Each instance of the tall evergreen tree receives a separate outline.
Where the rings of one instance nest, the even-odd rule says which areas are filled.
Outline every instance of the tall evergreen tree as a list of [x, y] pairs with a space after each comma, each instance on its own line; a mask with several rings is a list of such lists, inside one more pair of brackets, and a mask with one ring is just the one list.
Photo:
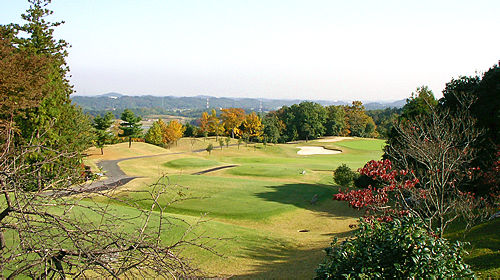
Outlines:
[[121, 116], [121, 120], [123, 121], [120, 125], [120, 129], [123, 130], [123, 133], [118, 135], [121, 137], [128, 137], [129, 139], [129, 149], [131, 146], [132, 138], [134, 137], [138, 137], [142, 134], [142, 130], [140, 122], [142, 120], [141, 117], [137, 116], [131, 111], [129, 109], [125, 109]]
[[[27, 144], [41, 146], [38, 150], [25, 156], [34, 165], [41, 164], [45, 166], [37, 175], [38, 186], [27, 186], [27, 188], [40, 187], [53, 178], [65, 174], [69, 175], [80, 171], [77, 167], [81, 165], [82, 153], [91, 145], [92, 133], [90, 120], [82, 112], [79, 108], [72, 104], [69, 97], [73, 90], [67, 78], [69, 69], [65, 60], [67, 52], [68, 43], [63, 40], [56, 40], [53, 36], [54, 28], [58, 26], [63, 22], [50, 23], [45, 18], [53, 13], [47, 7], [51, 0], [29, 0], [30, 7], [22, 17], [26, 22], [22, 25], [12, 24], [7, 27], [14, 34], [13, 43], [19, 51], [31, 56], [43, 57], [50, 61], [46, 75], [46, 81], [40, 88], [42, 92], [42, 99], [38, 106], [24, 110], [14, 118], [21, 136], [15, 140], [20, 144]], [[60, 157], [60, 162], [44, 163], [45, 159], [61, 153], [72, 153], [73, 157]]]
[[104, 145], [112, 136], [111, 132], [109, 131], [108, 131], [111, 126], [113, 122], [114, 116], [111, 112], [107, 112], [103, 117], [99, 116], [94, 117], [93, 126], [95, 128], [96, 138], [96, 146], [101, 149], [101, 155], [103, 155], [103, 149]]

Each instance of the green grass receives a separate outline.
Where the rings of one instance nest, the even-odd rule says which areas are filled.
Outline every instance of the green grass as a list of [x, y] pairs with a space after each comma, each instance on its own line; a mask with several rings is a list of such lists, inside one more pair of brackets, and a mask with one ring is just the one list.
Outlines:
[[[207, 232], [219, 234], [223, 236], [234, 236], [235, 231], [242, 233], [222, 246], [230, 248], [224, 251], [232, 261], [224, 263], [200, 252], [193, 252], [192, 256], [204, 269], [219, 275], [237, 275], [237, 278], [281, 278], [285, 275], [303, 278], [311, 278], [314, 274], [314, 269], [324, 256], [323, 248], [329, 245], [332, 236], [347, 237], [346, 232], [350, 232], [349, 225], [355, 222], [360, 212], [352, 210], [344, 203], [332, 201], [332, 196], [339, 188], [333, 184], [331, 171], [344, 162], [354, 169], [361, 167], [370, 159], [379, 159], [382, 154], [381, 149], [359, 149], [342, 147], [343, 153], [334, 155], [312, 155], [304, 156], [296, 154], [300, 145], [271, 145], [253, 144], [248, 146], [244, 145], [214, 149], [210, 155], [206, 153], [166, 155], [160, 157], [129, 160], [120, 163], [120, 167], [128, 174], [150, 177], [149, 182], [156, 180], [158, 174], [168, 174], [168, 181], [173, 188], [162, 195], [159, 203], [166, 206], [171, 200], [179, 197], [179, 189], [183, 191], [183, 198], [189, 198], [171, 205], [167, 209], [168, 214], [194, 218], [206, 214], [217, 226], [206, 228]], [[126, 187], [134, 192], [123, 191], [116, 195], [120, 198], [138, 200], [140, 206], [146, 209], [151, 205], [146, 201], [148, 188], [144, 179], [131, 181]], [[234, 163], [235, 167], [199, 175], [187, 175], [182, 170], [196, 171]], [[312, 141], [307, 144], [339, 149], [336, 143], [326, 143], [316, 144]], [[184, 149], [189, 143], [180, 144], [179, 149]], [[310, 203], [314, 196], [317, 200], [316, 204]], [[300, 233], [301, 229], [311, 230], [307, 233]], [[307, 174], [301, 174], [304, 169]]]
[[[316, 193], [319, 201], [331, 199], [332, 195], [337, 191], [331, 186], [325, 186], [314, 184], [281, 183], [279, 182], [236, 178], [214, 177], [207, 177], [191, 175], [176, 175], [168, 177], [171, 183], [183, 186], [190, 186], [185, 191], [187, 197], [195, 197], [172, 205], [168, 208], [169, 212], [181, 214], [198, 216], [203, 213], [207, 213], [211, 217], [230, 219], [241, 219], [252, 220], [265, 219], [286, 212], [309, 207], [309, 202]], [[161, 198], [160, 204], [165, 204], [173, 198], [171, 194], [167, 194]], [[126, 196], [136, 199], [141, 199], [145, 198], [144, 194], [138, 193], [133, 193]], [[144, 207], [149, 206], [145, 203]]]
[[[286, 239], [275, 234], [271, 231], [250, 229], [246, 227], [207, 219], [199, 216], [173, 214], [169, 213], [163, 216], [169, 220], [168, 225], [164, 225], [164, 234], [161, 242], [166, 246], [170, 246], [179, 240], [190, 226], [195, 225], [191, 232], [184, 239], [189, 239], [202, 235], [204, 239], [203, 244], [217, 251], [218, 255], [196, 246], [188, 246], [182, 248], [184, 256], [197, 256], [193, 263], [197, 266], [204, 267], [210, 274], [215, 274], [220, 271], [210, 269], [210, 267], [238, 266], [246, 260], [254, 249], [263, 250], [268, 247], [278, 246], [284, 250], [293, 249], [294, 245]], [[106, 208], [108, 213], [126, 219], [127, 223], [120, 223], [120, 230], [126, 232], [136, 232], [143, 224], [143, 218], [139, 210], [119, 204], [111, 204], [99, 202], [99, 200], [88, 200], [79, 201], [80, 207], [73, 207], [69, 213], [76, 219], [82, 219], [87, 223], [98, 224], [102, 222], [99, 214], [88, 209], [98, 207], [102, 209]], [[13, 243], [17, 243], [16, 235], [7, 230], [5, 234], [7, 243], [10, 247]], [[158, 226], [160, 214], [154, 213], [148, 227], [153, 230]], [[51, 208], [54, 213], [61, 212], [56, 208]], [[6, 273], [11, 269], [7, 268]], [[67, 199], [70, 204], [71, 199]], [[196, 226], [198, 222], [202, 223]]]
[[165, 163], [164, 162], [164, 166], [172, 168], [183, 169], [192, 169], [206, 167], [210, 167], [220, 165], [220, 163], [216, 161], [212, 160], [208, 160], [200, 158], [182, 158], [180, 159], [172, 160]]
[[[332, 201], [332, 196], [339, 188], [333, 184], [331, 171], [343, 163], [354, 169], [362, 167], [367, 161], [380, 159], [384, 142], [380, 140], [358, 139], [327, 143], [308, 142], [307, 145], [315, 145], [342, 150], [342, 154], [330, 155], [297, 155], [298, 147], [305, 144], [288, 145], [267, 145], [257, 144], [226, 147], [214, 149], [210, 155], [206, 152], [191, 154], [191, 141], [182, 139], [177, 146], [166, 152], [189, 152], [185, 154], [166, 155], [158, 157], [129, 160], [119, 163], [125, 173], [147, 178], [134, 180], [122, 188], [121, 192], [116, 193], [119, 198], [137, 200], [142, 208], [149, 208], [150, 204], [145, 200], [150, 189], [145, 183], [157, 180], [159, 174], [169, 174], [168, 178], [171, 188], [161, 196], [159, 204], [166, 205], [179, 196], [180, 189], [184, 199], [166, 208], [169, 215], [184, 217], [188, 220], [194, 220], [205, 212], [211, 221], [201, 227], [207, 234], [231, 238], [218, 247], [221, 251], [228, 259], [219, 259], [198, 251], [189, 252], [190, 256], [205, 270], [217, 275], [232, 275], [242, 279], [311, 278], [314, 274], [314, 270], [324, 256], [323, 248], [328, 246], [333, 236], [346, 237], [350, 231], [349, 225], [355, 222], [360, 213], [349, 208], [345, 202]], [[238, 166], [200, 175], [188, 175], [181, 171], [188, 169], [190, 173], [216, 166], [230, 164]], [[202, 148], [215, 139], [201, 139], [194, 144]], [[114, 201], [114, 208], [126, 207]], [[121, 148], [108, 147], [117, 154]], [[310, 204], [313, 196], [318, 200], [315, 204]], [[306, 228], [308, 232], [299, 232]]]
[[380, 150], [385, 146], [385, 142], [384, 140], [374, 139], [357, 139], [355, 140], [347, 140], [336, 142], [335, 141], [335, 145], [352, 149], [359, 150], [367, 151]]
[[[121, 144], [106, 147], [105, 156], [93, 155], [89, 161], [137, 156], [144, 154], [167, 154], [157, 157], [128, 160], [120, 163], [122, 170], [128, 174], [141, 177], [118, 189], [114, 196], [124, 201], [130, 199], [136, 201], [141, 208], [149, 209], [151, 205], [147, 200], [152, 189], [148, 184], [157, 180], [161, 174], [170, 174], [163, 180], [170, 185], [160, 198], [159, 205], [168, 205], [165, 215], [194, 224], [202, 215], [208, 219], [197, 228], [194, 233], [214, 238], [225, 238], [221, 241], [207, 240], [224, 258], [196, 248], [187, 248], [183, 255], [191, 258], [192, 262], [210, 275], [243, 279], [282, 279], [287, 278], [306, 279], [314, 277], [314, 270], [324, 257], [323, 249], [329, 245], [333, 237], [345, 238], [351, 235], [350, 224], [354, 224], [361, 213], [348, 207], [347, 203], [331, 200], [339, 188], [333, 184], [331, 171], [343, 163], [354, 169], [362, 167], [367, 161], [381, 159], [384, 141], [358, 138], [336, 142], [320, 142], [311, 141], [306, 144], [268, 145], [257, 144], [218, 148], [210, 153], [191, 153], [198, 148], [203, 148], [210, 143], [214, 143], [215, 139], [181, 139], [178, 145], [166, 150], [143, 143], [133, 143], [132, 150]], [[495, 276], [499, 274], [498, 267], [498, 222], [494, 222], [473, 229], [467, 239], [472, 243], [471, 254], [465, 258], [481, 276]], [[297, 154], [298, 146], [313, 145], [342, 150], [342, 154], [330, 155], [314, 155], [302, 156]], [[104, 203], [122, 215], [132, 215], [137, 212], [118, 200], [110, 200], [106, 198], [94, 198], [100, 203]], [[165, 235], [164, 244], [172, 242], [181, 235], [187, 224], [175, 222]], [[199, 175], [187, 175], [212, 167], [231, 164], [238, 166]], [[130, 232], [142, 221], [138, 219], [124, 226], [123, 230]], [[99, 216], [88, 213], [88, 219], [98, 220]], [[456, 232], [448, 238], [458, 238], [461, 232]], [[312, 197], [317, 197], [317, 203], [311, 204]], [[178, 202], [170, 205], [170, 201], [181, 198]]]
[[[471, 243], [466, 247], [470, 254], [464, 257], [464, 259], [467, 264], [471, 265], [472, 269], [477, 273], [480, 278], [489, 279], [497, 279], [500, 275], [500, 219], [496, 218], [495, 220], [489, 221], [473, 227], [468, 232], [464, 232], [464, 230], [458, 230], [450, 229], [450, 233], [446, 234], [447, 239], [465, 241]], [[463, 225], [458, 225], [457, 228], [463, 228]]]
[[283, 177], [288, 178], [292, 178], [300, 176], [301, 172], [303, 169], [292, 166], [293, 167], [289, 167], [281, 165], [274, 164], [276, 165], [256, 164], [246, 164], [248, 165], [240, 166], [236, 167], [229, 170], [227, 172], [233, 175], [242, 176], [264, 177], [279, 178]]

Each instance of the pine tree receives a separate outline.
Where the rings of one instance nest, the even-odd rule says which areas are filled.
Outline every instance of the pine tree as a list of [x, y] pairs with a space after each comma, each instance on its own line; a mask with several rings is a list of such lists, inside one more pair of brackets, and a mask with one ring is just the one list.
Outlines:
[[111, 112], [107, 112], [105, 116], [101, 117], [102, 116], [97, 116], [94, 118], [93, 127], [95, 128], [96, 138], [96, 147], [100, 148], [101, 150], [101, 155], [103, 155], [103, 149], [104, 145], [112, 136], [111, 132], [109, 131], [108, 131], [111, 126], [113, 122], [114, 117], [112, 113]]
[[122, 137], [128, 137], [129, 139], [129, 149], [131, 146], [132, 138], [134, 137], [138, 137], [142, 134], [142, 130], [140, 122], [142, 120], [141, 117], [137, 116], [131, 111], [129, 109], [125, 109], [123, 113], [121, 115], [121, 120], [123, 121], [120, 125], [120, 129], [124, 132], [118, 136]]
[[[17, 145], [31, 145], [40, 146], [38, 150], [26, 155], [26, 159], [34, 166], [41, 164], [45, 167], [37, 173], [37, 186], [26, 186], [27, 189], [39, 188], [53, 178], [62, 176], [69, 177], [76, 172], [80, 172], [81, 160], [84, 152], [91, 144], [93, 138], [90, 120], [79, 108], [72, 104], [69, 97], [73, 90], [67, 78], [69, 69], [66, 64], [67, 49], [68, 43], [62, 40], [57, 40], [53, 38], [54, 27], [59, 26], [62, 22], [52, 23], [44, 19], [53, 12], [46, 8], [50, 0], [30, 0], [30, 7], [22, 17], [27, 23], [23, 25], [12, 24], [7, 27], [14, 35], [12, 40], [18, 51], [24, 53], [28, 56], [37, 56], [48, 60], [45, 82], [40, 88], [42, 95], [41, 102], [34, 107], [28, 108], [17, 114], [14, 119], [20, 135], [16, 140]], [[61, 153], [72, 154], [72, 157], [62, 157], [57, 161], [45, 164], [45, 159], [53, 157]]]

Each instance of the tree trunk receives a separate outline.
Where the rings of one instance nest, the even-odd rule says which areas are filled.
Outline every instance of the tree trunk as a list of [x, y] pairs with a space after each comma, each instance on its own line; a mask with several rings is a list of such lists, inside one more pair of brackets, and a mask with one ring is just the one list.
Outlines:
[[101, 149], [101, 155], [103, 155], [103, 147], [99, 148]]
[[131, 142], [132, 137], [129, 137], [129, 149], [131, 146], [131, 144], [132, 140]]
[[3, 230], [0, 230], [0, 250], [4, 249], [5, 247], [6, 249], [6, 243]]

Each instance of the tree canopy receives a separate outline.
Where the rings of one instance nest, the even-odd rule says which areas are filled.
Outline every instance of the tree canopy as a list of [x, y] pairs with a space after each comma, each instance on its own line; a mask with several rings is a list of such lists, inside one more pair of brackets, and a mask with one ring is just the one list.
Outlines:
[[96, 147], [100, 148], [101, 150], [101, 154], [103, 154], [103, 148], [105, 143], [113, 136], [109, 130], [114, 120], [114, 116], [111, 112], [107, 112], [104, 116], [96, 116], [93, 121], [93, 126], [95, 130], [96, 134]]
[[140, 122], [142, 119], [141, 117], [137, 116], [131, 111], [127, 109], [125, 109], [121, 116], [122, 123], [121, 121], [120, 125], [120, 129], [124, 132], [118, 135], [121, 137], [128, 137], [129, 141], [129, 148], [130, 148], [132, 140], [132, 138], [137, 137], [138, 137], [142, 134], [142, 130]]
[[[31, 61], [34, 68], [19, 68], [10, 73], [23, 76], [24, 81], [22, 86], [32, 90], [21, 90], [25, 93], [29, 93], [29, 98], [33, 97], [36, 105], [18, 109], [13, 118], [17, 131], [23, 136], [16, 139], [18, 145], [23, 145], [29, 143], [33, 145], [44, 145], [48, 149], [40, 149], [25, 155], [27, 160], [33, 164], [42, 163], [45, 167], [38, 175], [38, 182], [34, 185], [26, 187], [30, 189], [37, 188], [64, 172], [71, 177], [71, 173], [79, 172], [83, 152], [91, 145], [93, 137], [91, 123], [88, 117], [83, 114], [81, 109], [72, 104], [69, 97], [73, 90], [68, 80], [68, 68], [65, 61], [68, 44], [63, 40], [56, 40], [53, 36], [54, 28], [59, 26], [61, 22], [52, 23], [45, 18], [53, 13], [45, 7], [51, 2], [47, 0], [31, 0], [30, 7], [22, 17], [27, 23], [21, 25], [13, 24], [1, 28], [3, 36], [6, 40], [2, 42], [2, 46], [10, 45], [10, 49], [14, 48], [15, 55], [3, 62], [8, 64], [10, 59], [21, 59], [15, 57], [20, 55], [24, 56], [25, 62]], [[60, 162], [50, 161], [50, 164], [45, 160], [55, 155], [56, 151], [61, 151], [75, 153], [76, 157], [60, 157]], [[61, 163], [65, 168], [55, 168]], [[33, 76], [38, 69], [37, 78]], [[24, 94], [23, 102], [28, 100]], [[11, 91], [10, 96], [16, 92]]]
[[226, 131], [230, 134], [233, 139], [235, 136], [235, 130], [242, 124], [245, 119], [245, 112], [243, 109], [239, 108], [227, 108], [225, 109], [221, 109], [221, 119]]

